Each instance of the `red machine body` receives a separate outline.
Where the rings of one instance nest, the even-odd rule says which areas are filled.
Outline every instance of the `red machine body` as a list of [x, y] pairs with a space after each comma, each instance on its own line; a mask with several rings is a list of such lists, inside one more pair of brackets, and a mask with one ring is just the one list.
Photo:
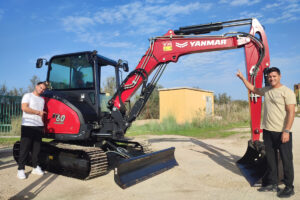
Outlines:
[[72, 109], [64, 103], [55, 99], [49, 98], [44, 98], [45, 100], [45, 110], [47, 113], [45, 120], [44, 118], [45, 125], [45, 129], [46, 133], [51, 134], [78, 134], [80, 129], [80, 125], [81, 123], [77, 113]]

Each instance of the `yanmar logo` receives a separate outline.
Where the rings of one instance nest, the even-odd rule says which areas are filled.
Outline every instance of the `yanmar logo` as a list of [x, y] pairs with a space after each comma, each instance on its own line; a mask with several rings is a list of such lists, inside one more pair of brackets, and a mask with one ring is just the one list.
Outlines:
[[189, 42], [179, 43], [176, 42], [175, 46], [180, 48], [184, 48], [185, 47], [189, 44], [187, 43]]
[[227, 40], [205, 40], [203, 41], [191, 41], [190, 43], [191, 47], [204, 46], [211, 46], [222, 45], [226, 45]]

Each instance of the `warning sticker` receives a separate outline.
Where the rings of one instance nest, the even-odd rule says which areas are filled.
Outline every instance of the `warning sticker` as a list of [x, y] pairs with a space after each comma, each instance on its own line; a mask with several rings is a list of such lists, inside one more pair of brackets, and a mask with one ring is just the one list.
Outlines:
[[173, 47], [172, 49], [172, 42], [170, 41], [168, 42], [164, 42], [163, 45], [163, 51], [172, 51]]

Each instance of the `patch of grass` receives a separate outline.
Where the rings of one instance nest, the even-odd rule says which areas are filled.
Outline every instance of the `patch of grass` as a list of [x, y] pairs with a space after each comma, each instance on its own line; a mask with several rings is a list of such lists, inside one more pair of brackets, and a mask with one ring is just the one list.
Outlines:
[[242, 122], [238, 122], [225, 124], [220, 123], [217, 121], [205, 121], [201, 124], [186, 123], [184, 124], [177, 124], [173, 117], [169, 117], [161, 123], [155, 122], [139, 126], [133, 125], [127, 132], [128, 136], [134, 136], [150, 134], [157, 135], [179, 135], [191, 137], [202, 138], [225, 137], [229, 136], [233, 134], [238, 133], [237, 131], [229, 131], [230, 129], [240, 127], [246, 127], [249, 123]]
[[237, 104], [230, 103], [230, 104], [215, 105], [215, 115], [219, 117], [211, 117], [203, 118], [200, 114], [193, 119], [192, 122], [187, 122], [183, 124], [178, 124], [173, 116], [170, 116], [164, 119], [161, 123], [155, 122], [139, 126], [133, 124], [133, 126], [128, 130], [127, 134], [130, 136], [144, 135], [148, 134], [161, 135], [167, 134], [168, 135], [181, 135], [190, 137], [203, 138], [226, 137], [239, 132], [237, 131], [233, 131], [230, 129], [241, 127], [245, 127], [249, 126], [249, 110], [248, 106]]
[[20, 116], [16, 117], [13, 117], [11, 121], [12, 130], [11, 128], [10, 132], [10, 135], [19, 136], [21, 135], [21, 131], [22, 117]]
[[0, 136], [19, 136], [21, 135], [21, 131], [22, 117], [20, 116], [13, 116], [11, 119], [11, 130], [8, 132], [0, 132]]
[[20, 140], [20, 137], [4, 137], [0, 138], [0, 145], [3, 146], [12, 146], [15, 142]]

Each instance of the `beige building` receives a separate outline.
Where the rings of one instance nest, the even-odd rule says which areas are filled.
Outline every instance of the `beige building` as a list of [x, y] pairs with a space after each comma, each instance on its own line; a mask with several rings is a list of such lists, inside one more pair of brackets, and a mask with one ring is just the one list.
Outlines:
[[182, 88], [159, 89], [160, 121], [170, 116], [174, 116], [177, 122], [178, 123], [191, 122], [193, 118], [200, 117], [209, 116], [213, 116], [214, 112], [214, 93], [211, 91], [207, 91], [205, 90], [186, 87], [180, 87]]

